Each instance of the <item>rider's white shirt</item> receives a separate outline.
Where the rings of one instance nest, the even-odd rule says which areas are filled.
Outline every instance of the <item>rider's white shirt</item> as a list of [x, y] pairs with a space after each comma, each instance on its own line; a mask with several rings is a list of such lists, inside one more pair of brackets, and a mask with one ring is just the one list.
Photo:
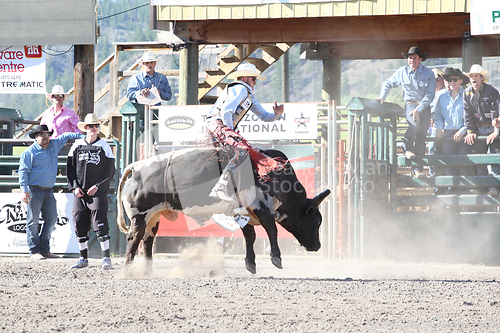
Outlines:
[[[220, 116], [215, 116], [210, 120], [221, 119], [226, 127], [233, 129], [233, 115], [237, 109], [237, 108], [248, 96], [248, 92], [253, 90], [252, 88], [244, 82], [237, 81], [242, 84], [235, 84], [227, 89], [227, 97], [220, 108]], [[252, 93], [249, 93], [253, 104], [250, 109], [250, 110], [259, 117], [262, 121], [268, 122], [275, 121], [281, 117], [277, 115], [266, 111]], [[219, 110], [217, 108], [219, 100], [211, 110], [208, 116], [219, 114]]]

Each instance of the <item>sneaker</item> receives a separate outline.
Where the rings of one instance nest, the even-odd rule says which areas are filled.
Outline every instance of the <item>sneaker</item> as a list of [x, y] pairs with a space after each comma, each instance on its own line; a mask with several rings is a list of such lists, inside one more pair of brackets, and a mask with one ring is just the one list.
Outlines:
[[410, 159], [408, 160], [414, 159], [416, 155], [412, 152], [410, 151], [406, 151], [405, 154], [406, 159]]
[[112, 266], [110, 258], [106, 257], [105, 256], [102, 260], [102, 269], [107, 270], [112, 268]]
[[488, 192], [487, 195], [495, 196], [499, 194], [499, 192], [497, 188], [495, 187], [491, 187]]
[[30, 258], [33, 260], [38, 261], [38, 260], [42, 260], [47, 259], [40, 253], [33, 253], [35, 254], [31, 254]]
[[88, 259], [84, 259], [80, 258], [77, 263], [70, 267], [73, 268], [81, 268], [88, 267]]
[[60, 258], [59, 256], [55, 255], [50, 252], [47, 253], [42, 255], [46, 258]]

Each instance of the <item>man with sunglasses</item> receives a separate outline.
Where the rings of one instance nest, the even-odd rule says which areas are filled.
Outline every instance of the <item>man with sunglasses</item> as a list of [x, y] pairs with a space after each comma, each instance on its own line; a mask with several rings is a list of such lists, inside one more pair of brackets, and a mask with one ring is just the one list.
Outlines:
[[219, 97], [206, 118], [208, 131], [215, 145], [220, 144], [233, 149], [235, 155], [229, 162], [210, 194], [211, 197], [234, 203], [235, 207], [233, 213], [237, 215], [236, 221], [243, 227], [246, 223], [238, 218], [240, 213], [244, 213], [241, 203], [234, 200], [228, 193], [227, 187], [230, 180], [232, 171], [236, 170], [247, 155], [249, 155], [254, 166], [261, 177], [265, 177], [268, 172], [280, 170], [284, 167], [282, 163], [264, 155], [252, 147], [240, 134], [235, 131], [239, 123], [250, 110], [262, 121], [269, 122], [280, 119], [284, 111], [284, 105], [279, 105], [275, 102], [272, 113], [266, 111], [253, 94], [257, 80], [266, 80], [252, 63], [243, 63], [238, 66], [237, 70], [229, 75], [228, 79], [237, 79], [233, 82], [229, 83]]
[[[465, 155], [471, 153], [470, 146], [465, 143], [464, 139], [467, 129], [464, 122], [464, 104], [463, 100], [464, 92], [462, 85], [468, 84], [469, 80], [458, 68], [447, 67], [444, 72], [444, 79], [447, 83], [449, 90], [439, 95], [436, 104], [434, 105], [433, 112], [436, 116], [435, 126], [437, 138], [453, 138], [453, 141], [445, 141], [441, 143], [442, 155]], [[445, 175], [449, 176], [472, 175], [473, 170], [467, 166], [455, 167], [445, 166]], [[452, 188], [452, 193], [455, 192]]]
[[[57, 211], [56, 202], [52, 188], [56, 181], [58, 165], [58, 153], [68, 141], [79, 138], [82, 135], [78, 133], [64, 133], [56, 138], [50, 139], [54, 132], [49, 129], [47, 125], [39, 125], [32, 130], [29, 134], [30, 138], [35, 139], [35, 142], [23, 152], [20, 158], [19, 177], [20, 186], [23, 193], [22, 202], [26, 204], [27, 213], [26, 226], [27, 242], [32, 260], [39, 260], [47, 258], [57, 258], [50, 251], [50, 243], [51, 235], [57, 221]], [[39, 227], [40, 212], [44, 222], [40, 232]]]
[[113, 153], [108, 143], [104, 140], [100, 139], [98, 135], [100, 122], [94, 113], [88, 113], [83, 122], [78, 122], [78, 127], [87, 134], [85, 138], [76, 141], [71, 148], [67, 161], [68, 187], [74, 193], [73, 210], [73, 224], [79, 247], [80, 259], [70, 268], [83, 268], [88, 266], [88, 234], [92, 226], [96, 234], [102, 250], [102, 260], [101, 265], [103, 269], [111, 269], [109, 242], [109, 226], [107, 217], [108, 205], [107, 196], [110, 184], [115, 172], [115, 161]]
[[[495, 119], [499, 117], [500, 94], [497, 89], [486, 83], [490, 77], [490, 73], [479, 64], [475, 64], [471, 66], [470, 72], [465, 74], [470, 80], [471, 84], [464, 92], [464, 119], [467, 130], [467, 134], [465, 138], [465, 142], [472, 146], [472, 153], [477, 154], [486, 154], [489, 148], [490, 153], [500, 153], [500, 141], [496, 140], [499, 136], [498, 129], [494, 127], [495, 123]], [[476, 167], [476, 172], [478, 176], [488, 175], [488, 171], [486, 165], [480, 165]], [[491, 173], [495, 175], [500, 175], [500, 165], [495, 164], [491, 166]], [[490, 187], [487, 195], [498, 195], [499, 191], [496, 187]], [[487, 136], [486, 142], [481, 140], [476, 140], [477, 136]], [[481, 190], [474, 188], [470, 193], [477, 194], [481, 194]]]

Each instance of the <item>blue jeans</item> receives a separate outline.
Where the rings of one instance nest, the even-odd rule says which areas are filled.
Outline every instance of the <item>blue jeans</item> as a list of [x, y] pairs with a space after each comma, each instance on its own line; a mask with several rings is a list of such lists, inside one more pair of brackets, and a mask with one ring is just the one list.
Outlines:
[[[57, 212], [56, 201], [52, 189], [48, 190], [43, 190], [39, 188], [29, 186], [31, 199], [27, 207], [27, 224], [26, 229], [28, 246], [31, 254], [39, 253], [46, 254], [50, 252], [50, 243], [51, 235], [57, 221]], [[40, 212], [44, 222], [40, 231], [39, 224]]]

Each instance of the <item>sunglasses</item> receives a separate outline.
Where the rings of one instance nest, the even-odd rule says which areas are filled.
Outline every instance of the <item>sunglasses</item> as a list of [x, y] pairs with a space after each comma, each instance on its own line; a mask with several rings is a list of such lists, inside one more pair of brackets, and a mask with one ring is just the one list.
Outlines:
[[50, 133], [39, 133], [38, 136], [43, 137], [50, 137]]
[[98, 124], [90, 124], [86, 125], [88, 128], [99, 128], [100, 125]]
[[457, 78], [445, 78], [445, 80], [449, 82], [454, 81], [452, 82], [457, 82], [461, 79]]
[[53, 98], [63, 98], [66, 96], [62, 95], [52, 95]]
[[257, 83], [257, 78], [255, 77], [248, 77], [252, 79], [254, 83]]

